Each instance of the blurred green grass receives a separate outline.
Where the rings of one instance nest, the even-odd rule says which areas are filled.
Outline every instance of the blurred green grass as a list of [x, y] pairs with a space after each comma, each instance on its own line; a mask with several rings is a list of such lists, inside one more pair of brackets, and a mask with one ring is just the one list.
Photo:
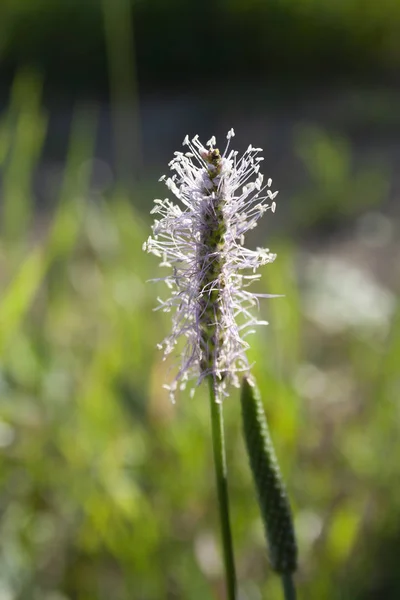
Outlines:
[[[23, 600], [128, 600], [223, 598], [207, 399], [200, 388], [192, 401], [184, 394], [173, 407], [161, 385], [168, 378], [171, 365], [163, 362], [155, 347], [170, 326], [164, 314], [151, 311], [163, 289], [145, 282], [158, 275], [157, 263], [140, 249], [149, 232], [150, 216], [140, 214], [118, 184], [107, 199], [89, 200], [90, 173], [81, 167], [91, 159], [97, 116], [83, 107], [76, 110], [63, 184], [57, 205], [38, 230], [31, 189], [32, 174], [39, 156], [46, 120], [40, 105], [40, 82], [26, 74], [15, 82], [11, 103], [0, 124], [2, 207], [0, 251], [0, 444], [3, 459], [0, 466], [0, 588], [4, 598]], [[261, 306], [271, 325], [254, 336], [250, 353], [295, 512], [300, 549], [299, 598], [366, 599], [385, 589], [385, 598], [398, 598], [400, 583], [393, 557], [400, 548], [399, 401], [400, 304], [395, 298], [383, 324], [371, 333], [368, 322], [328, 329], [309, 313], [310, 292], [317, 294], [322, 281], [298, 283], [303, 251], [290, 234], [284, 233], [268, 242], [279, 258], [264, 270], [261, 291], [284, 293], [286, 297]], [[240, 409], [237, 391], [226, 402], [226, 426], [235, 547], [243, 599], [280, 598], [279, 582], [269, 571], [260, 521], [240, 431]], [[342, 205], [333, 205], [330, 183], [338, 184], [340, 202], [355, 194], [348, 168], [349, 150], [312, 130], [304, 142], [315, 179], [314, 191], [327, 200], [318, 204], [321, 215], [302, 211], [300, 225], [336, 210], [341, 215]]]

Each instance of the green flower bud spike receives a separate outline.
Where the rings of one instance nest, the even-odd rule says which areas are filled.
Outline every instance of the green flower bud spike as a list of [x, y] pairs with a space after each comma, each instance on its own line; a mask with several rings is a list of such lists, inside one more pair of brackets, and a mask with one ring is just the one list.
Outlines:
[[266, 417], [259, 392], [254, 383], [250, 383], [248, 378], [244, 378], [242, 384], [241, 399], [244, 436], [265, 530], [272, 568], [281, 575], [286, 599], [291, 600], [295, 599], [295, 591], [291, 576], [297, 567], [297, 548], [291, 511], [287, 495], [269, 432]]

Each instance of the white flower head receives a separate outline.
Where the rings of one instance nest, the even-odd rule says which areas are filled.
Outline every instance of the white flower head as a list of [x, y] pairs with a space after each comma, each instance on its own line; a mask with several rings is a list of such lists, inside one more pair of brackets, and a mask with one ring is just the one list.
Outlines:
[[184, 389], [188, 380], [196, 378], [198, 383], [211, 374], [218, 384], [221, 397], [226, 394], [227, 384], [239, 385], [239, 373], [249, 374], [250, 367], [246, 355], [248, 345], [245, 339], [255, 325], [267, 323], [255, 318], [249, 311], [258, 304], [258, 298], [271, 295], [250, 293], [248, 286], [260, 276], [255, 274], [259, 266], [272, 262], [276, 256], [265, 249], [250, 250], [244, 247], [244, 234], [256, 226], [258, 219], [268, 210], [275, 211], [275, 194], [270, 192], [271, 179], [263, 186], [263, 176], [259, 173], [260, 149], [250, 146], [239, 159], [237, 152], [228, 148], [234, 133], [232, 128], [227, 135], [227, 145], [222, 155], [216, 147], [215, 137], [210, 138], [205, 148], [196, 136], [190, 141], [187, 135], [183, 141], [189, 152], [177, 152], [169, 165], [174, 174], [164, 182], [180, 203], [175, 204], [169, 200], [155, 200], [155, 206], [151, 212], [159, 215], [152, 228], [153, 234], [142, 248], [162, 259], [160, 265], [172, 269], [172, 273], [163, 279], [170, 290], [170, 297], [166, 300], [159, 299], [159, 308], [167, 312], [174, 311], [172, 332], [161, 345], [166, 356], [172, 352], [181, 338], [185, 339], [179, 372], [171, 385], [167, 386], [173, 399], [177, 387]]

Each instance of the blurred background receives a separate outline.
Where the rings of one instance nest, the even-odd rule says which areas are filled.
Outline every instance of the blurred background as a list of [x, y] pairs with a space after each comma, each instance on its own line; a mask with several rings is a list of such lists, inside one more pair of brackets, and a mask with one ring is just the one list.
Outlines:
[[[263, 302], [260, 311], [271, 323], [252, 337], [250, 354], [295, 514], [300, 551], [299, 599], [365, 600], [400, 598], [400, 403], [399, 203], [400, 197], [400, 5], [398, 0], [204, 0], [200, 3], [174, 0], [0, 0], [0, 448], [0, 600], [216, 600], [224, 598], [207, 397], [201, 388], [193, 400], [184, 392], [172, 406], [162, 384], [170, 378], [170, 366], [154, 347], [169, 331], [169, 316], [151, 310], [167, 290], [146, 280], [163, 275], [155, 259], [140, 250], [150, 231], [152, 199], [168, 195], [159, 179], [186, 134], [208, 138], [215, 134], [223, 147], [228, 129], [235, 127], [235, 147], [241, 151], [251, 144], [265, 148], [264, 173], [280, 191], [276, 215], [267, 214], [247, 244], [264, 245], [279, 254], [275, 263], [264, 268], [258, 291], [285, 294], [285, 298]], [[238, 394], [235, 389], [225, 406], [234, 541], [242, 600], [281, 599], [280, 581], [270, 569], [242, 437]]]

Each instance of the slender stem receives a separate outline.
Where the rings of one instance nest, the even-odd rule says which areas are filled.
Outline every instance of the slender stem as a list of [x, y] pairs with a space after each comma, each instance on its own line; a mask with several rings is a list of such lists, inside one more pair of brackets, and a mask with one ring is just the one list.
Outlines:
[[287, 600], [296, 600], [296, 591], [294, 583], [292, 577], [290, 573], [283, 573], [281, 576], [283, 589], [284, 593], [284, 599]]
[[236, 600], [236, 580], [231, 531], [229, 515], [229, 500], [227, 480], [227, 468], [224, 436], [222, 403], [218, 401], [217, 392], [215, 385], [214, 378], [210, 375], [208, 378], [210, 397], [212, 436], [214, 460], [220, 517], [222, 542], [224, 558], [227, 593], [227, 600]]

